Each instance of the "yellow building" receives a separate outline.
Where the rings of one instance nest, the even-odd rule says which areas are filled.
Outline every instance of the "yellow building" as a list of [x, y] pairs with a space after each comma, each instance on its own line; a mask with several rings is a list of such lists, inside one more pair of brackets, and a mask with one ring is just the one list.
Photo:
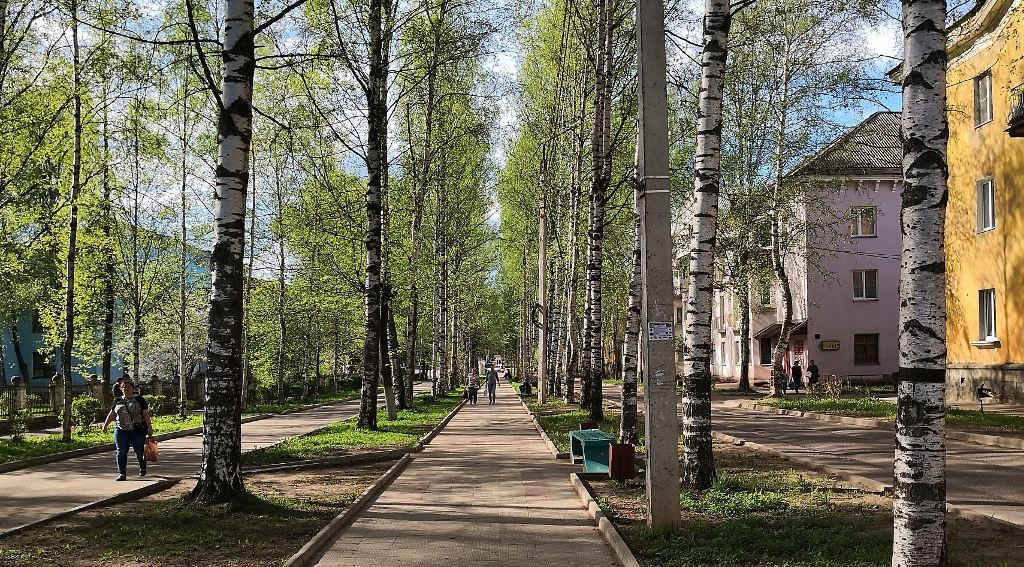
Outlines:
[[1024, 14], [1020, 0], [980, 0], [973, 9], [949, 29], [947, 96], [950, 135], [948, 153], [950, 176], [946, 228], [947, 287], [948, 401], [977, 402], [977, 388], [983, 385], [992, 389], [997, 400], [1024, 404], [1024, 224], [1024, 37]]

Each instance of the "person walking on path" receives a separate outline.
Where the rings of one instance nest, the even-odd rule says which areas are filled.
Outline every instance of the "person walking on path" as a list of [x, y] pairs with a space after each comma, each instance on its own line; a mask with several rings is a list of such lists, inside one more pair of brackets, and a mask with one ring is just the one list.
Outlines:
[[812, 359], [807, 369], [808, 375], [808, 388], [811, 388], [815, 386], [819, 380], [820, 375], [819, 370], [813, 359]]
[[496, 401], [496, 391], [498, 379], [497, 371], [492, 367], [486, 371], [486, 382], [489, 404], [494, 404]]
[[468, 400], [470, 404], [477, 404], [477, 398], [480, 381], [477, 368], [473, 367], [467, 379]]
[[803, 376], [801, 365], [799, 360], [794, 362], [792, 370], [792, 376], [793, 388], [794, 394], [799, 394], [799, 391], [801, 384]]
[[138, 460], [140, 469], [139, 476], [144, 477], [147, 473], [147, 465], [144, 455], [144, 443], [147, 436], [152, 437], [153, 433], [147, 401], [140, 395], [135, 395], [134, 384], [131, 380], [126, 379], [121, 384], [122, 396], [115, 399], [111, 408], [104, 422], [102, 430], [105, 434], [111, 422], [115, 422], [114, 438], [116, 453], [117, 481], [126, 481], [127, 452], [130, 445]]

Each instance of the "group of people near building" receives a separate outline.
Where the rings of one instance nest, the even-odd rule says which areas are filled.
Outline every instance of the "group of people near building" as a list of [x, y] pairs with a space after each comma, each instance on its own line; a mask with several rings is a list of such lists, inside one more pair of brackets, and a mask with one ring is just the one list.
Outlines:
[[[787, 393], [791, 389], [797, 395], [803, 383], [803, 370], [801, 366], [801, 361], [798, 359], [794, 361], [789, 377], [783, 375], [782, 386], [783, 394]], [[812, 358], [807, 369], [807, 388], [813, 387], [819, 380], [820, 376], [819, 369]]]

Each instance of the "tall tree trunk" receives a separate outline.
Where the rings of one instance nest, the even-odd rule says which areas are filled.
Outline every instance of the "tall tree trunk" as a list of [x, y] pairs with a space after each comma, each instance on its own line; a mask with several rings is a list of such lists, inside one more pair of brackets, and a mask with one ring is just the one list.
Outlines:
[[112, 185], [109, 173], [109, 130], [108, 111], [105, 105], [103, 113], [103, 171], [102, 175], [104, 216], [103, 221], [104, 245], [104, 267], [103, 290], [102, 295], [104, 304], [103, 313], [101, 357], [101, 371], [103, 383], [109, 387], [111, 381], [113, 350], [113, 332], [115, 312], [115, 297], [114, 293], [115, 263], [114, 252], [112, 242], [114, 220], [113, 216]]
[[13, 320], [11, 326], [11, 340], [12, 346], [21, 376], [25, 384], [29, 384], [32, 377], [29, 374], [29, 370], [21, 349], [20, 336], [17, 327], [17, 321]]
[[903, 239], [900, 285], [900, 356], [894, 484], [894, 528], [893, 567], [944, 567], [947, 563], [945, 532], [946, 483], [945, 478], [944, 408], [946, 375], [946, 324], [944, 239], [945, 211], [948, 195], [946, 92], [946, 4], [943, 0], [903, 1], [903, 26], [905, 42], [902, 131], [905, 142], [903, 164], [905, 185], [902, 194], [901, 224]]
[[596, 40], [594, 123], [592, 146], [592, 170], [588, 224], [587, 301], [585, 339], [589, 362], [585, 380], [585, 403], [592, 421], [601, 421], [603, 417], [602, 382], [604, 375], [604, 358], [602, 332], [602, 274], [604, 218], [606, 195], [610, 180], [610, 153], [609, 149], [611, 92], [609, 75], [611, 50], [610, 23], [611, 0], [598, 0], [596, 6], [598, 18]]
[[773, 205], [769, 214], [770, 228], [772, 269], [781, 286], [783, 303], [783, 319], [778, 342], [773, 353], [772, 376], [769, 396], [780, 396], [780, 390], [785, 391], [788, 378], [784, 370], [783, 361], [788, 351], [793, 321], [793, 298], [788, 270], [784, 255], [788, 243], [784, 234], [781, 204], [784, 198], [782, 177], [784, 172], [785, 154], [788, 132], [788, 115], [789, 91], [791, 79], [789, 44], [788, 37], [784, 48], [779, 109], [779, 125], [776, 143], [776, 159], [772, 201]]
[[740, 342], [740, 377], [738, 387], [740, 391], [750, 391], [750, 385], [749, 373], [750, 361], [750, 291], [749, 278], [745, 276], [740, 277], [741, 283], [736, 295], [739, 304], [738, 309], [740, 316], [739, 326]]
[[242, 406], [247, 407], [250, 390], [254, 389], [251, 364], [251, 338], [250, 334], [251, 304], [251, 299], [253, 280], [253, 268], [255, 253], [255, 240], [256, 201], [257, 197], [255, 172], [256, 168], [256, 153], [253, 149], [251, 161], [252, 180], [250, 189], [252, 196], [248, 240], [249, 250], [245, 267], [245, 290], [243, 308], [243, 364], [242, 387]]
[[[407, 388], [411, 388], [411, 384], [407, 384], [404, 371], [401, 366], [400, 347], [398, 342], [397, 327], [394, 314], [395, 310], [389, 305], [386, 319], [388, 334], [389, 349], [391, 356], [391, 366], [394, 378], [393, 379], [397, 404], [397, 409], [408, 409], [411, 407], [408, 403], [408, 392]], [[408, 368], [409, 372], [412, 373], [413, 368]], [[388, 296], [393, 299], [393, 294]]]
[[382, 288], [380, 321], [381, 325], [380, 331], [381, 379], [384, 389], [387, 415], [389, 420], [393, 421], [397, 419], [397, 410], [393, 380], [391, 360], [389, 353], [388, 330], [388, 322], [390, 318], [389, 309], [389, 303], [391, 299], [391, 292], [390, 285], [385, 284]]
[[[188, 137], [188, 97], [186, 93], [182, 98], [182, 155], [180, 172], [181, 178], [180, 192], [181, 190], [180, 247], [181, 259], [179, 267], [179, 275], [178, 356], [179, 408], [180, 417], [185, 418], [187, 409], [186, 370], [186, 324], [187, 308], [186, 283], [188, 264], [187, 255], [188, 251], [187, 242], [187, 225], [186, 221], [187, 201], [186, 195], [188, 174], [187, 161]], [[244, 369], [243, 365], [243, 399], [245, 390]]]
[[702, 490], [710, 487], [715, 476], [711, 434], [711, 407], [710, 392], [712, 383], [711, 362], [712, 352], [711, 325], [714, 255], [719, 200], [722, 115], [722, 101], [728, 36], [731, 20], [729, 1], [706, 0], [701, 64], [702, 73], [697, 116], [697, 124], [695, 192], [696, 197], [694, 227], [692, 232], [688, 287], [687, 326], [685, 333], [684, 391], [683, 398], [683, 485], [691, 489]]
[[366, 91], [368, 128], [366, 162], [368, 177], [366, 196], [367, 229], [365, 238], [366, 256], [365, 295], [365, 336], [363, 352], [363, 374], [359, 415], [356, 426], [361, 429], [377, 429], [377, 388], [379, 383], [380, 341], [381, 266], [382, 262], [382, 190], [384, 181], [388, 107], [386, 97], [388, 64], [386, 57], [388, 51], [385, 18], [389, 10], [386, 0], [369, 0], [368, 30], [370, 49], [369, 73]]
[[69, 199], [70, 205], [68, 243], [66, 258], [65, 321], [65, 334], [62, 352], [62, 369], [64, 388], [62, 431], [62, 441], [71, 442], [72, 424], [72, 385], [73, 381], [72, 356], [75, 334], [75, 264], [77, 241], [78, 215], [78, 195], [81, 190], [82, 178], [82, 143], [83, 129], [82, 106], [82, 76], [78, 21], [78, 0], [71, 0], [73, 63], [73, 115], [74, 125], [72, 185]]
[[212, 288], [209, 321], [209, 347], [207, 362], [203, 455], [199, 479], [191, 497], [203, 501], [225, 501], [239, 496], [244, 490], [240, 465], [241, 445], [241, 349], [246, 199], [249, 176], [249, 153], [252, 135], [252, 98], [255, 67], [253, 3], [245, 0], [224, 0], [223, 63], [221, 105], [218, 120], [218, 159], [211, 272]]
[[577, 311], [578, 300], [580, 247], [578, 243], [580, 214], [579, 210], [582, 192], [582, 186], [584, 135], [582, 131], [585, 126], [586, 88], [580, 88], [580, 126], [575, 138], [574, 160], [575, 164], [572, 175], [570, 205], [570, 234], [569, 238], [570, 264], [567, 275], [566, 326], [566, 348], [564, 361], [565, 389], [564, 402], [575, 403], [576, 379], [579, 373], [580, 352]]
[[638, 444], [637, 413], [637, 360], [641, 315], [642, 274], [641, 269], [641, 229], [639, 211], [640, 191], [634, 191], [635, 236], [632, 257], [632, 269], [627, 310], [627, 320], [622, 350], [622, 366], [623, 372], [621, 392], [621, 407], [619, 443]]
[[279, 340], [276, 361], [277, 393], [278, 402], [282, 404], [285, 400], [285, 374], [287, 327], [285, 307], [286, 303], [286, 288], [285, 277], [286, 273], [285, 250], [283, 230], [283, 191], [278, 174], [280, 167], [275, 167], [275, 177], [278, 223], [281, 233], [278, 237], [278, 283], [277, 312]]

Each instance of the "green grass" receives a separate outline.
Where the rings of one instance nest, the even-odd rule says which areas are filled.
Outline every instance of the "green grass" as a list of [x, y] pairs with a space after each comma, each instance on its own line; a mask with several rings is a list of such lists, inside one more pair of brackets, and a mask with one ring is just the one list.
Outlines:
[[[99, 427], [93, 427], [86, 430], [77, 430], [73, 432], [71, 441], [66, 443], [61, 440], [61, 435], [57, 434], [41, 437], [30, 437], [20, 440], [8, 440], [0, 441], [0, 463], [22, 460], [34, 457], [49, 455], [66, 451], [113, 443], [112, 427], [105, 435]], [[202, 416], [193, 414], [188, 417], [183, 421], [176, 416], [161, 416], [152, 418], [152, 423], [155, 434], [167, 433], [202, 426]]]
[[[896, 412], [896, 403], [869, 398], [830, 399], [821, 398], [787, 399], [765, 398], [757, 401], [758, 404], [786, 409], [873, 418], [894, 421]], [[994, 433], [1005, 432], [1024, 432], [1024, 416], [1002, 414], [993, 412], [983, 413], [979, 411], [954, 408], [946, 408], [947, 425], [954, 427], [963, 427], [980, 428]]]
[[887, 565], [891, 560], [892, 540], [891, 519], [883, 521], [888, 510], [832, 501], [832, 481], [810, 480], [792, 471], [749, 472], [735, 474], [723, 473], [710, 490], [701, 492], [682, 491], [679, 499], [684, 512], [684, 526], [676, 532], [657, 533], [639, 525], [621, 529], [642, 566], [689, 567], [716, 567], [757, 565], [785, 567], [858, 567]]
[[247, 414], [255, 414], [278, 413], [290, 409], [309, 406], [314, 404], [340, 400], [352, 398], [360, 395], [360, 388], [352, 389], [340, 390], [334, 394], [312, 398], [304, 399], [297, 398], [287, 402], [271, 404], [251, 404], [244, 409]]
[[[531, 403], [527, 404], [554, 445], [561, 451], [570, 451], [569, 431], [578, 430], [580, 423], [591, 421], [589, 411], [578, 409], [565, 412], [566, 406], [561, 400], [549, 400], [545, 404]], [[604, 414], [604, 419], [598, 423], [598, 428], [617, 438], [619, 434], [620, 418], [620, 413], [606, 410]], [[637, 426], [639, 431], [640, 442], [642, 446], [644, 437], [642, 420], [638, 420]]]
[[804, 398], [798, 399], [780, 398], [764, 398], [757, 401], [757, 404], [785, 409], [874, 418], [889, 420], [895, 420], [896, 404], [892, 402], [879, 400], [871, 398], [845, 398], [841, 399], [823, 398]]
[[1024, 431], [1024, 416], [1003, 414], [990, 412], [984, 413], [977, 410], [969, 410], [953, 408], [946, 408], [947, 424], [953, 426], [968, 426], [989, 428], [996, 432], [1001, 431]]
[[389, 421], [385, 411], [378, 411], [378, 431], [356, 430], [356, 418], [340, 421], [309, 434], [288, 439], [276, 444], [243, 454], [242, 461], [244, 465], [257, 465], [313, 459], [347, 454], [356, 448], [374, 447], [382, 450], [412, 446], [438, 423], [462, 401], [461, 395], [440, 396], [435, 401], [426, 401], [425, 396], [417, 396], [414, 409], [399, 411], [397, 420]]

